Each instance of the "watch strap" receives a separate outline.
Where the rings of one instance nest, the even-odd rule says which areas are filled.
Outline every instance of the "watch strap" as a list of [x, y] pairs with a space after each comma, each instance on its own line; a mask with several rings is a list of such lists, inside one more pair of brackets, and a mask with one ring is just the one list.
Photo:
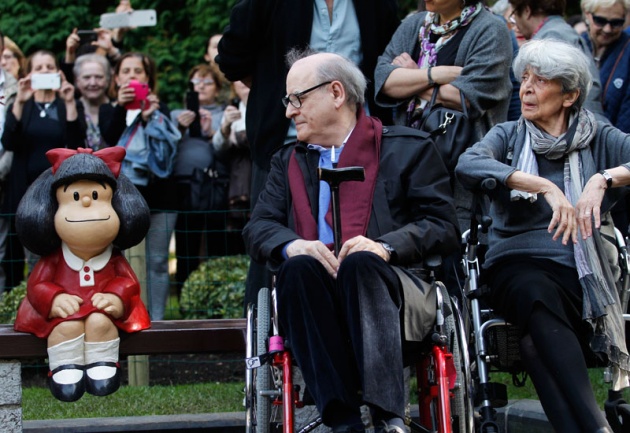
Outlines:
[[612, 187], [613, 179], [612, 177], [607, 170], [602, 170], [597, 173], [600, 174], [605, 178], [606, 182], [607, 188], [611, 188]]

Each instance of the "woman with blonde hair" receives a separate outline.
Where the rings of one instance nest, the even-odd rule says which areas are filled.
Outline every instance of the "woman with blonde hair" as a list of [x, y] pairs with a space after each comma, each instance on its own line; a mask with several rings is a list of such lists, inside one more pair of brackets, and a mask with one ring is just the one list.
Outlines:
[[26, 74], [25, 73], [26, 58], [24, 54], [15, 42], [8, 37], [4, 35], [4, 49], [0, 57], [0, 66], [4, 70], [10, 73], [17, 79], [23, 78]]

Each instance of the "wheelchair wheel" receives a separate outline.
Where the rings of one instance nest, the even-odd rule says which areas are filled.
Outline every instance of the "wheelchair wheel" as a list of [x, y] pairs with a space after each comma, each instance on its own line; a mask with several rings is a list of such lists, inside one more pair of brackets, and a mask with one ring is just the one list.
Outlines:
[[[270, 433], [271, 404], [271, 398], [262, 392], [272, 389], [271, 367], [266, 364], [256, 369], [254, 375], [254, 383], [256, 407], [255, 414], [255, 433]], [[267, 343], [270, 333], [271, 322], [270, 307], [270, 292], [268, 288], [261, 288], [258, 294], [258, 299], [256, 319], [256, 355], [260, 356], [267, 353]]]
[[454, 396], [452, 400], [451, 410], [454, 421], [454, 431], [461, 433], [474, 433], [475, 429], [474, 424], [474, 393], [472, 376], [467, 335], [465, 331], [464, 323], [455, 299], [451, 299], [450, 306], [453, 313], [445, 319], [445, 326], [447, 334], [450, 335], [450, 349], [453, 355], [454, 364], [457, 371], [457, 383], [453, 392]]

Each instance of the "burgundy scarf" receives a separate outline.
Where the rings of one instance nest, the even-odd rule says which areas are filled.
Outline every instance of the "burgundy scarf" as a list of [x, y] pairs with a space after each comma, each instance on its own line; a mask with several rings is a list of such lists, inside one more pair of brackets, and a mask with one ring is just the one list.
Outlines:
[[[357, 122], [340, 156], [337, 167], [362, 166], [365, 170], [365, 180], [361, 182], [352, 181], [341, 184], [339, 188], [342, 226], [342, 244], [350, 238], [360, 235], [365, 235], [371, 214], [372, 202], [378, 173], [382, 130], [382, 124], [379, 119], [366, 116], [363, 107], [358, 107]], [[296, 233], [304, 239], [309, 240], [318, 240], [317, 222], [313, 215], [311, 203], [309, 201], [303, 174], [298, 164], [294, 150], [289, 162], [288, 172], [289, 178], [289, 185], [293, 201], [293, 208]], [[332, 228], [332, 207], [330, 205], [325, 218]], [[332, 249], [332, 244], [328, 246]]]

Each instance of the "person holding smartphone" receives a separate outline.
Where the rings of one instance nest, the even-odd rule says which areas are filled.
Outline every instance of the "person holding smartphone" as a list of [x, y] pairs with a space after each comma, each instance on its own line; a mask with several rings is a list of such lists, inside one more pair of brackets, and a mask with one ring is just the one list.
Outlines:
[[[239, 234], [242, 229], [249, 219], [251, 204], [251, 192], [252, 162], [249, 142], [246, 132], [246, 114], [250, 88], [241, 81], [236, 81], [231, 84], [231, 94], [230, 105], [226, 107], [221, 122], [220, 130], [213, 137], [213, 147], [218, 156], [224, 159], [228, 166], [230, 175], [228, 197], [228, 205], [230, 212], [227, 220], [228, 230]], [[240, 235], [232, 241], [236, 244], [235, 248], [240, 252], [244, 250], [244, 245]]]
[[[219, 93], [224, 86], [223, 76], [215, 65], [199, 64], [191, 69], [188, 75], [189, 83], [189, 90], [186, 94], [185, 109], [173, 110], [171, 118], [177, 123], [182, 134], [174, 169], [174, 176], [177, 183], [179, 210], [175, 232], [177, 265], [176, 274], [176, 281], [179, 293], [190, 273], [196, 269], [202, 261], [210, 257], [230, 254], [230, 243], [227, 238], [224, 212], [227, 207], [227, 169], [221, 160], [217, 159], [211, 143], [213, 137], [219, 131], [225, 106], [219, 100]], [[221, 198], [216, 200], [196, 200], [193, 195], [204, 182], [212, 182], [213, 190]], [[200, 171], [212, 169], [216, 176], [211, 179], [206, 176], [200, 176]]]
[[18, 91], [15, 101], [7, 109], [5, 126], [2, 136], [2, 145], [5, 149], [14, 153], [11, 169], [7, 177], [7, 186], [5, 199], [0, 209], [2, 214], [10, 218], [10, 231], [4, 265], [7, 276], [7, 287], [14, 287], [24, 279], [24, 259], [28, 258], [29, 270], [38, 259], [23, 249], [16, 236], [11, 236], [15, 231], [15, 221], [13, 216], [22, 197], [31, 183], [50, 166], [44, 154], [50, 149], [64, 147], [75, 149], [83, 145], [86, 134], [85, 118], [74, 97], [74, 86], [66, 80], [64, 74], [60, 72], [59, 66], [53, 53], [45, 50], [38, 50], [28, 59], [26, 69], [27, 75], [18, 81]]
[[[113, 81], [110, 97], [113, 102], [101, 105], [99, 112], [99, 126], [103, 138], [108, 146], [124, 146], [127, 150], [127, 155], [123, 164], [123, 171], [132, 181], [140, 191], [147, 202], [151, 211], [151, 227], [146, 238], [146, 251], [148, 302], [147, 306], [152, 320], [163, 320], [169, 293], [170, 283], [168, 269], [169, 244], [177, 218], [177, 191], [170, 170], [158, 171], [158, 167], [143, 164], [133, 159], [143, 154], [147, 155], [152, 152], [152, 143], [161, 147], [169, 157], [169, 161], [161, 161], [171, 168], [181, 134], [174, 123], [170, 121], [170, 111], [165, 103], [161, 102], [157, 92], [157, 75], [155, 61], [146, 54], [138, 52], [124, 53], [114, 68]], [[160, 136], [164, 139], [156, 142], [156, 136]]]

